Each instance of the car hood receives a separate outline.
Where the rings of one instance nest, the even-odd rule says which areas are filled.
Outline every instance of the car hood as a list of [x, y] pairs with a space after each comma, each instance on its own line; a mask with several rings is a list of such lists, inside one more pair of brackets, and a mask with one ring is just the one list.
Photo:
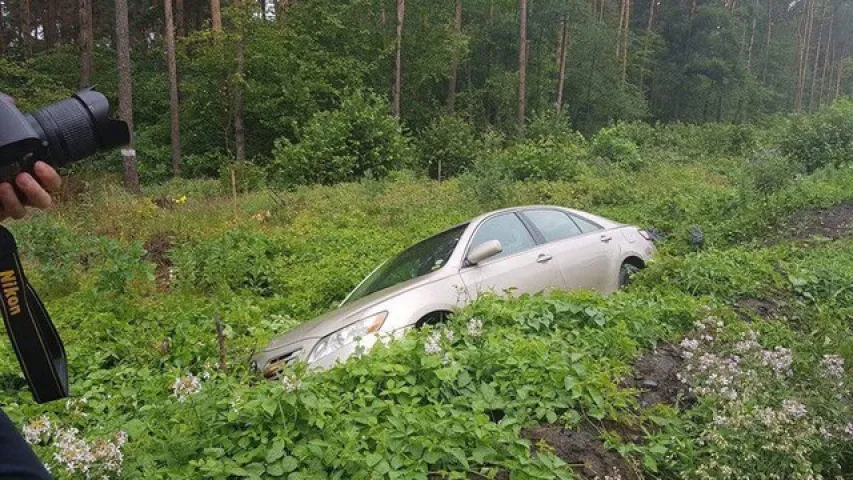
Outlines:
[[268, 346], [264, 348], [264, 352], [268, 352], [310, 339], [319, 339], [369, 315], [383, 303], [405, 292], [447, 277], [452, 276], [452, 272], [442, 269], [374, 293], [370, 295], [349, 303], [302, 324], [270, 342]]

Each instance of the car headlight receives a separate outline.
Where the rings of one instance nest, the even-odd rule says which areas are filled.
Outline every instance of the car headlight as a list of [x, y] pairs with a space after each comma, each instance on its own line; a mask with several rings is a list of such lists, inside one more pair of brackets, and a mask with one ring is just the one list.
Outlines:
[[378, 332], [382, 326], [388, 314], [386, 310], [355, 322], [333, 333], [328, 335], [319, 341], [313, 349], [307, 360], [309, 364], [333, 352], [358, 341], [362, 338], [370, 334]]

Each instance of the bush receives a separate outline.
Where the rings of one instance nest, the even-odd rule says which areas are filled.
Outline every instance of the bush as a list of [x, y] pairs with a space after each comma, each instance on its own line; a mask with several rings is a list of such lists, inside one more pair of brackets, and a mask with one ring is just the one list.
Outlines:
[[317, 113], [302, 129], [299, 143], [294, 143], [284, 138], [276, 141], [270, 173], [273, 179], [283, 185], [309, 184], [313, 183], [330, 184], [355, 180], [369, 174], [375, 178], [385, 177], [391, 170], [401, 167], [404, 160], [410, 156], [410, 148], [399, 123], [387, 113], [388, 105], [377, 97], [357, 94], [344, 99], [339, 110]]
[[255, 190], [265, 185], [267, 175], [263, 168], [252, 162], [236, 162], [228, 164], [223, 164], [220, 169], [219, 175], [221, 184], [224, 191], [231, 191], [232, 187], [232, 169], [234, 172], [234, 180], [236, 183], [236, 187], [239, 192], [246, 192]]
[[513, 181], [555, 181], [572, 180], [583, 170], [582, 161], [586, 156], [586, 150], [579, 134], [567, 137], [550, 137], [520, 142], [503, 149], [495, 149], [475, 160], [471, 177], [464, 183], [484, 206], [495, 206], [503, 204], [507, 198], [508, 190]]
[[843, 100], [836, 103], [816, 115], [795, 117], [789, 125], [786, 136], [782, 139], [781, 146], [782, 151], [798, 163], [809, 173], [828, 165], [838, 166], [850, 163], [853, 158], [853, 101]]
[[591, 154], [612, 163], [622, 164], [632, 170], [640, 169], [641, 163], [637, 145], [631, 140], [620, 135], [619, 131], [615, 128], [605, 128], [600, 131], [593, 137], [591, 147]]
[[798, 174], [802, 173], [801, 165], [794, 162], [788, 157], [774, 150], [764, 150], [755, 155], [744, 167], [744, 179], [746, 191], [752, 191], [765, 195], [781, 190], [791, 184]]
[[473, 128], [468, 123], [456, 116], [437, 117], [427, 128], [421, 132], [417, 142], [419, 168], [427, 172], [430, 178], [439, 179], [455, 176], [468, 170], [482, 150], [480, 143]]
[[171, 255], [174, 264], [178, 286], [194, 291], [209, 293], [246, 290], [261, 296], [269, 296], [282, 291], [283, 283], [277, 273], [281, 268], [280, 262], [284, 259], [286, 249], [278, 239], [250, 231], [229, 231], [222, 235], [202, 243], [188, 245], [177, 248]]

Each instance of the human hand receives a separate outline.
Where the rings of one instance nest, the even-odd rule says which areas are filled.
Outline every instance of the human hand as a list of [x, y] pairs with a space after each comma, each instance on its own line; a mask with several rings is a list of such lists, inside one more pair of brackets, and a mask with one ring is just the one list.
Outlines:
[[26, 205], [41, 209], [45, 209], [51, 206], [53, 202], [50, 194], [58, 191], [61, 185], [61, 179], [57, 172], [47, 163], [39, 161], [35, 163], [32, 174], [25, 172], [19, 173], [15, 179], [16, 190], [13, 185], [7, 182], [0, 183], [0, 221], [9, 217], [17, 219], [23, 218], [26, 214]]

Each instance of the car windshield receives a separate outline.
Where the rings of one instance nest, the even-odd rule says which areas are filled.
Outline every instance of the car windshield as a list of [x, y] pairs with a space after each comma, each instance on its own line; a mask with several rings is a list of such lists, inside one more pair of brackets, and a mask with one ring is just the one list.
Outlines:
[[452, 253], [467, 225], [455, 227], [424, 240], [410, 247], [395, 257], [383, 264], [367, 277], [350, 295], [344, 303], [349, 303], [379, 291], [437, 270], [444, 266]]

